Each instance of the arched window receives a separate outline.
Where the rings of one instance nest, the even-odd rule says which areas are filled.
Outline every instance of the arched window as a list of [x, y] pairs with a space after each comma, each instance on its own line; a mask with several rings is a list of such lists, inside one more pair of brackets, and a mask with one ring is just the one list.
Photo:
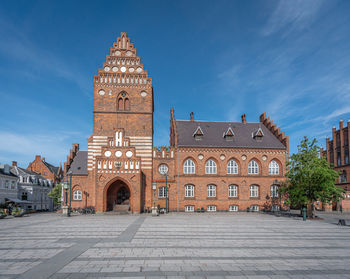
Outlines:
[[273, 185], [269, 188], [271, 188], [271, 198], [277, 198], [278, 196], [278, 185]]
[[192, 185], [185, 185], [185, 197], [194, 197], [194, 186]]
[[124, 103], [124, 110], [129, 110], [129, 99], [127, 98], [125, 98]]
[[125, 110], [130, 110], [130, 101], [128, 97], [128, 94], [125, 92], [121, 92], [118, 96], [118, 101], [117, 106], [118, 110], [122, 111]]
[[256, 198], [259, 197], [259, 187], [256, 185], [251, 185], [250, 188], [250, 197]]
[[208, 198], [212, 197], [216, 197], [216, 186], [214, 185], [207, 185], [207, 196]]
[[191, 159], [187, 159], [184, 164], [184, 174], [195, 174], [195, 164]]
[[347, 174], [345, 170], [343, 170], [343, 171], [340, 175], [340, 183], [346, 183], [347, 181]]
[[82, 200], [82, 192], [80, 190], [76, 190], [75, 192], [74, 190], [73, 196], [73, 200]]
[[215, 161], [210, 159], [210, 160], [207, 161], [205, 167], [205, 173], [208, 174], [216, 174], [217, 172], [217, 167]]
[[248, 174], [259, 174], [259, 167], [258, 163], [254, 160], [251, 160], [248, 165]]
[[237, 197], [238, 195], [238, 186], [234, 185], [229, 185], [229, 189], [228, 187], [229, 193], [229, 197]]
[[272, 160], [269, 164], [269, 175], [278, 175], [279, 173], [279, 164], [274, 160]]
[[238, 174], [238, 165], [236, 161], [234, 160], [230, 160], [227, 165], [227, 174]]
[[118, 110], [123, 110], [123, 100], [124, 99], [120, 98], [118, 100]]

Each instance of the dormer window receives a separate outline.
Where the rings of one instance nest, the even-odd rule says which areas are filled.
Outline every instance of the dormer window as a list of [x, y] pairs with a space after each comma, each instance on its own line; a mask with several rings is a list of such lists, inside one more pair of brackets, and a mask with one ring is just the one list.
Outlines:
[[230, 126], [224, 134], [223, 137], [228, 141], [232, 141], [234, 137], [234, 133], [231, 127]]
[[202, 139], [204, 134], [203, 133], [203, 132], [200, 127], [199, 125], [198, 127], [194, 133], [193, 136], [196, 140], [200, 140]]
[[259, 129], [253, 134], [253, 138], [257, 141], [261, 142], [263, 139], [264, 135], [262, 130], [259, 126]]

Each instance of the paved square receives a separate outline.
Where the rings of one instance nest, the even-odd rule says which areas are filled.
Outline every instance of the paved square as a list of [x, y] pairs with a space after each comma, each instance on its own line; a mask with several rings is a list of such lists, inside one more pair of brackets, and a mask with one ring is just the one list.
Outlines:
[[54, 214], [37, 214], [26, 217], [0, 220], [0, 278], [179, 278], [350, 278], [350, 227], [341, 227], [322, 221], [310, 221], [304, 222], [298, 218], [277, 217], [258, 213], [201, 213], [187, 214], [181, 213], [154, 217], [147, 215], [86, 215], [67, 218]]

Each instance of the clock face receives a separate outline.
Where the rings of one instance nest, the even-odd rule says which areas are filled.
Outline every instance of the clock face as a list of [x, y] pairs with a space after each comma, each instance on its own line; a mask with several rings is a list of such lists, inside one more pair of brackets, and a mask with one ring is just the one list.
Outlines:
[[121, 72], [126, 72], [126, 67], [122, 66], [124, 67], [121, 67], [121, 70], [120, 68]]
[[167, 165], [163, 164], [162, 163], [159, 167], [159, 173], [162, 175], [164, 175], [168, 173], [168, 169]]
[[104, 96], [105, 95], [105, 91], [101, 89], [102, 90], [98, 90], [100, 91], [98, 92], [100, 96]]

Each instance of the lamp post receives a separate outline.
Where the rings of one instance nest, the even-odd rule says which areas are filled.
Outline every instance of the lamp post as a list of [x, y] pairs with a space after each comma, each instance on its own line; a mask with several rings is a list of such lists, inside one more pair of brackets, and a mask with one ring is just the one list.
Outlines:
[[64, 182], [63, 185], [65, 196], [65, 200], [64, 198], [65, 204], [65, 206], [62, 206], [63, 214], [63, 215], [69, 217], [67, 216], [71, 216], [68, 213], [68, 186], [67, 182]]
[[168, 169], [167, 165], [163, 164], [159, 166], [159, 173], [164, 176], [165, 176], [165, 185], [166, 201], [166, 213], [168, 213], [169, 212], [168, 207], [168, 199], [169, 197], [168, 192], [167, 179], [168, 173]]
[[71, 201], [72, 195], [71, 190], [72, 190], [71, 186], [72, 178], [72, 171], [68, 171], [67, 174], [68, 175], [70, 176], [69, 189], [69, 202], [67, 216], [70, 216], [71, 214]]

